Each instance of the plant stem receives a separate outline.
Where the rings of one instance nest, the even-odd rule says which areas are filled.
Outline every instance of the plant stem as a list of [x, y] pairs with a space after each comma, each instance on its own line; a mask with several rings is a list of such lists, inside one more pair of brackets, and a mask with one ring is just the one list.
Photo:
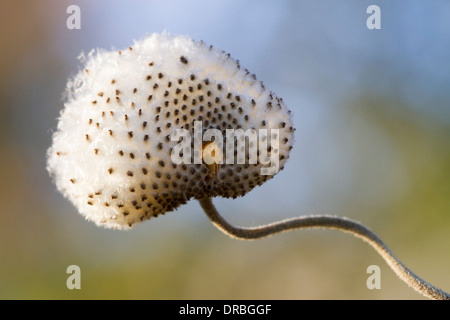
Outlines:
[[360, 223], [341, 217], [323, 215], [307, 216], [284, 220], [270, 224], [251, 228], [246, 228], [236, 227], [227, 222], [218, 212], [214, 206], [211, 198], [206, 198], [199, 199], [202, 208], [215, 227], [231, 237], [244, 240], [250, 240], [259, 239], [290, 230], [300, 229], [315, 228], [337, 229], [351, 234], [369, 243], [382, 257], [396, 274], [402, 280], [418, 292], [429, 298], [439, 300], [450, 300], [450, 294], [447, 293], [437, 288], [420, 278], [398, 260], [391, 251], [377, 235]]

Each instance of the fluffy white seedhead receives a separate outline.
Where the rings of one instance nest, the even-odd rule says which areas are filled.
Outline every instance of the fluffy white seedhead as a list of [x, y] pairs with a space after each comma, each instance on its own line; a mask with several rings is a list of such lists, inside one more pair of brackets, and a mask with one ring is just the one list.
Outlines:
[[[294, 131], [289, 112], [282, 101], [228, 54], [187, 37], [154, 34], [121, 51], [95, 50], [88, 55], [83, 69], [68, 83], [68, 97], [59, 119], [58, 128], [53, 137], [53, 144], [48, 151], [48, 170], [53, 177], [58, 188], [88, 220], [109, 228], [126, 229], [137, 223], [172, 210], [194, 198], [221, 196], [234, 198], [243, 195], [272, 177], [276, 170], [271, 174], [262, 174], [261, 169], [268, 167], [267, 158], [276, 154], [278, 169], [282, 169], [292, 147]], [[259, 136], [258, 146], [270, 142], [262, 154], [258, 149], [258, 163], [226, 163], [226, 150], [221, 153], [222, 164], [194, 163], [195, 156], [203, 157], [203, 148], [212, 146], [206, 142], [202, 143], [202, 150], [198, 151], [192, 141], [192, 164], [186, 163], [176, 164], [172, 158], [172, 149], [180, 143], [171, 139], [176, 129], [186, 129], [194, 136], [194, 121], [201, 121], [203, 133], [209, 129], [218, 129], [226, 138], [226, 129], [266, 129], [267, 134]], [[280, 143], [271, 148], [270, 141], [272, 136]], [[236, 146], [236, 141], [227, 143]]]

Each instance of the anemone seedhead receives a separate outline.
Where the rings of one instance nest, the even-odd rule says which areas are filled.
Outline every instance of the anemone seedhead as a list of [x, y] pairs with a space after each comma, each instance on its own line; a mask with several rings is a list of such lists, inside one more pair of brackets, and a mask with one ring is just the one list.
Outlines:
[[183, 36], [152, 34], [126, 49], [117, 51], [96, 50], [87, 55], [83, 68], [67, 85], [68, 98], [61, 113], [51, 147], [48, 151], [48, 170], [53, 177], [58, 188], [78, 209], [87, 219], [108, 228], [127, 229], [140, 222], [172, 210], [192, 199], [220, 196], [227, 198], [242, 196], [267, 180], [284, 167], [293, 143], [293, 128], [289, 111], [279, 98], [225, 52]]

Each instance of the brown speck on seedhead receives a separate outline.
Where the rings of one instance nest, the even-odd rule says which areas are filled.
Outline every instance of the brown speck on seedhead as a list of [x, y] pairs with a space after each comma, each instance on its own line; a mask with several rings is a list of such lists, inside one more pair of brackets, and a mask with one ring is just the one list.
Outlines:
[[186, 57], [182, 56], [180, 56], [180, 61], [184, 64], [188, 64], [188, 61]]

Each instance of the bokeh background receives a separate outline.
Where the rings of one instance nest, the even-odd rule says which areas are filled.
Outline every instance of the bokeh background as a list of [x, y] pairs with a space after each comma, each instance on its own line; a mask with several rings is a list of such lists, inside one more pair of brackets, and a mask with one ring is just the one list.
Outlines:
[[[305, 214], [335, 214], [361, 221], [379, 235], [405, 264], [422, 277], [446, 291], [450, 290], [450, 3], [446, 1], [368, 1], [360, 0], [338, 1], [109, 1], [34, 1], [2, 0], [0, 19], [0, 299], [423, 299], [395, 276], [380, 257], [365, 243], [349, 235], [327, 230], [296, 231], [253, 242], [234, 241], [215, 230], [194, 201], [169, 214], [142, 224], [127, 232], [101, 229], [83, 219], [72, 205], [59, 194], [46, 171], [46, 152], [57, 123], [67, 79], [81, 67], [77, 59], [79, 54], [95, 48], [125, 48], [144, 35], [165, 30], [173, 34], [185, 34], [229, 52], [285, 101], [294, 114], [296, 143], [285, 169], [272, 180], [237, 200], [216, 199], [215, 204], [227, 219], [238, 225], [251, 226]], [[381, 30], [366, 29], [367, 7], [375, 3], [381, 7]], [[66, 268], [73, 263], [81, 267], [81, 290], [68, 290]], [[366, 268], [373, 263], [381, 267], [381, 290], [368, 290]], [[81, 30], [68, 30], [66, 9], [72, 3], [81, 7]]]

